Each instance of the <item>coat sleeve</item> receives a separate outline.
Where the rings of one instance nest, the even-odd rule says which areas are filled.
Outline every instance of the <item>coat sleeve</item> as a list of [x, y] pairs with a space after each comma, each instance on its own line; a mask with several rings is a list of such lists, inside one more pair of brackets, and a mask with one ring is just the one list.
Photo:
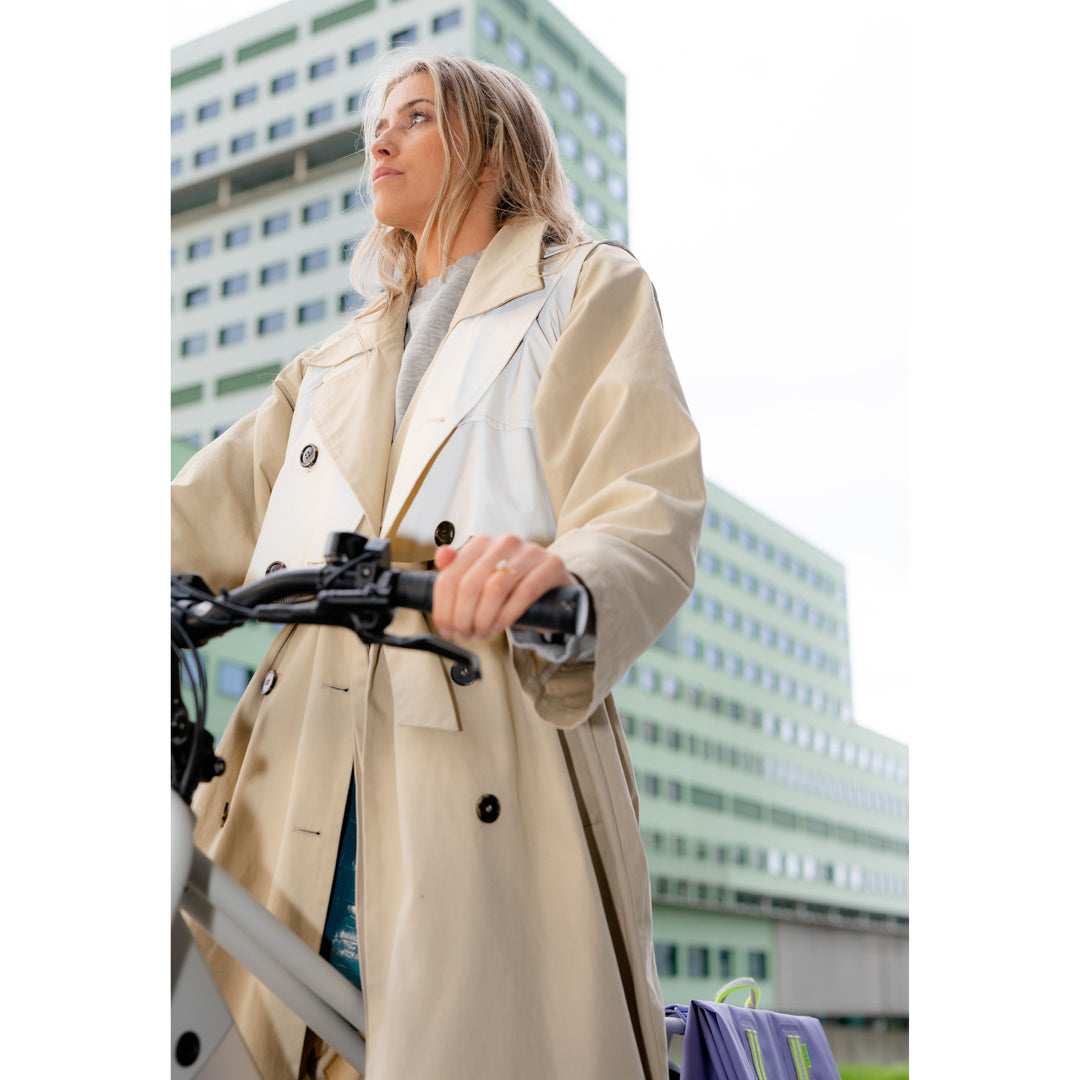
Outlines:
[[620, 248], [596, 247], [581, 269], [575, 298], [536, 394], [534, 409], [540, 453], [556, 521], [556, 537], [551, 547], [589, 590], [595, 618], [596, 650], [590, 662], [554, 665], [531, 653], [517, 652], [514, 660], [523, 685], [544, 718], [562, 727], [585, 721], [638, 656], [653, 643], [690, 593], [705, 506], [700, 441], [671, 361], [652, 284], [633, 256]]
[[221, 435], [196, 453], [178, 473], [171, 487], [171, 561], [173, 573], [199, 573], [214, 592], [237, 587], [243, 582], [267, 508], [271, 491], [285, 455], [301, 371], [299, 356], [278, 375], [265, 402], [257, 409], [235, 423]]

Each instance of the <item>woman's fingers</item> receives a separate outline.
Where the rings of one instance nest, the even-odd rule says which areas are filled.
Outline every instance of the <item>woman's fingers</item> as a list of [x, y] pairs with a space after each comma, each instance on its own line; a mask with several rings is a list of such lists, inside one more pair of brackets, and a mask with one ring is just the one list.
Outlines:
[[474, 536], [454, 554], [442, 548], [436, 554], [435, 564], [439, 572], [434, 586], [432, 615], [438, 632], [442, 637], [484, 638], [513, 624], [534, 601], [552, 588], [574, 582], [560, 558], [539, 545], [509, 535], [497, 538]]

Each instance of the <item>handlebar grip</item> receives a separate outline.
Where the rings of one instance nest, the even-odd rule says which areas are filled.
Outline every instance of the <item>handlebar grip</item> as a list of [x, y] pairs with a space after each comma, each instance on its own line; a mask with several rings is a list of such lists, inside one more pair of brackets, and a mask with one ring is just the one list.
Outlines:
[[[576, 636], [583, 634], [588, 611], [585, 588], [579, 585], [560, 587], [549, 591], [532, 604], [515, 623], [515, 627], [548, 633], [555, 632]], [[432, 604], [435, 573], [420, 571], [400, 571], [397, 576], [394, 593], [395, 602], [399, 605], [430, 613]]]

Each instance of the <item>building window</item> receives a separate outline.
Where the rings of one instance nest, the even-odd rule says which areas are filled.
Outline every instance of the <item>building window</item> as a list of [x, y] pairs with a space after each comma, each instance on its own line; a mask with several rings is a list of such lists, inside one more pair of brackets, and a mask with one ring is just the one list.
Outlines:
[[234, 138], [231, 143], [231, 152], [235, 154], [252, 148], [255, 143], [255, 132], [251, 131], [238, 136]]
[[647, 667], [642, 667], [639, 669], [638, 680], [640, 687], [647, 692], [655, 692], [658, 682], [658, 678], [655, 670]]
[[699, 563], [704, 570], [709, 573], [716, 573], [719, 565], [719, 561], [714, 553], [706, 549], [702, 549], [699, 554]]
[[721, 654], [719, 649], [714, 643], [706, 643], [704, 647], [704, 659], [707, 665], [714, 668], [718, 667], [721, 662]]
[[272, 333], [283, 329], [285, 324], [285, 315], [284, 311], [279, 311], [261, 317], [258, 321], [258, 333], [261, 335]]
[[413, 44], [418, 40], [418, 27], [414, 25], [391, 34], [390, 43], [391, 48], [395, 48]]
[[709, 620], [716, 621], [721, 617], [722, 608], [719, 602], [713, 597], [706, 597], [703, 602], [703, 613]]
[[553, 87], [555, 82], [554, 75], [550, 68], [544, 62], [536, 62], [533, 68], [533, 75], [536, 82], [542, 89], [550, 91]]
[[220, 114], [221, 108], [221, 101], [219, 99], [207, 103], [199, 107], [197, 114], [198, 121], [202, 122], [216, 117]]
[[229, 296], [238, 295], [247, 291], [248, 285], [248, 275], [246, 272], [224, 279], [222, 283], [222, 296]]
[[564, 131], [559, 136], [558, 140], [560, 152], [564, 158], [570, 161], [577, 161], [580, 154], [580, 143], [576, 136], [570, 131]]
[[668, 780], [666, 788], [667, 794], [667, 798], [672, 801], [681, 801], [682, 797], [682, 786], [680, 781], [676, 780]]
[[222, 660], [219, 665], [218, 676], [218, 691], [223, 695], [236, 698], [241, 696], [255, 673], [254, 669], [249, 668], [241, 664], [226, 660]]
[[234, 107], [240, 108], [253, 103], [257, 100], [257, 87], [251, 86], [237, 92], [234, 96]]
[[635, 729], [635, 719], [632, 714], [623, 712], [620, 716], [621, 723], [625, 736], [633, 736]]
[[665, 740], [668, 747], [677, 750], [681, 748], [682, 742], [682, 734], [680, 730], [676, 728], [667, 728]]
[[361, 305], [359, 298], [350, 291], [339, 294], [338, 309], [340, 313], [350, 313], [358, 309]]
[[580, 207], [581, 203], [581, 194], [580, 189], [577, 183], [571, 179], [567, 179], [567, 190], [572, 202], [576, 207]]
[[658, 974], [662, 976], [675, 976], [677, 972], [677, 947], [674, 943], [655, 942], [654, 949]]
[[683, 650], [685, 655], [692, 659], [698, 659], [701, 654], [701, 640], [693, 636], [686, 636], [683, 640]]
[[265, 266], [260, 272], [260, 284], [267, 285], [285, 280], [287, 273], [287, 264], [284, 260], [279, 262]]
[[171, 159], [171, 176], [175, 177], [175, 176], [179, 175], [182, 169], [182, 160], [179, 156]]
[[608, 178], [607, 183], [608, 190], [612, 197], [620, 201], [626, 201], [627, 189], [626, 182], [622, 176], [613, 172]]
[[291, 71], [274, 78], [271, 82], [271, 93], [276, 94], [290, 89], [294, 87], [296, 83], [296, 71]]
[[753, 950], [748, 953], [748, 966], [749, 976], [755, 980], [766, 981], [768, 977], [767, 970], [767, 956], [765, 952], [759, 950], [755, 951]]
[[566, 110], [572, 114], [577, 114], [580, 107], [580, 100], [576, 91], [570, 85], [563, 85], [559, 91], [559, 98], [560, 102]]
[[290, 117], [276, 122], [270, 125], [268, 131], [268, 137], [271, 141], [289, 136], [293, 132], [294, 124], [294, 120]]
[[678, 698], [680, 690], [680, 682], [678, 678], [670, 674], [665, 674], [662, 679], [661, 689], [664, 696], [671, 698]]
[[185, 115], [182, 113], [172, 114], [171, 121], [171, 132], [175, 133], [183, 129], [185, 122]]
[[609, 226], [610, 237], [617, 242], [622, 244], [626, 244], [628, 240], [628, 233], [626, 225], [620, 219], [611, 219]]
[[209, 286], [202, 286], [186, 292], [185, 297], [184, 306], [190, 308], [206, 303], [210, 297], [210, 291]]
[[230, 345], [242, 341], [244, 337], [244, 323], [234, 323], [220, 329], [218, 340], [220, 346]]
[[357, 191], [349, 191], [343, 197], [343, 211], [347, 212], [356, 208], [364, 205], [366, 201], [365, 195], [361, 192]]
[[656, 743], [659, 741], [659, 725], [653, 721], [644, 721], [642, 728], [642, 736], [645, 742]]
[[[599, 113], [590, 108], [586, 108], [583, 115], [583, 120], [587, 130], [594, 136], [599, 136], [603, 134], [604, 130], [604, 122]], [[707, 508], [706, 513], [706, 518], [708, 518], [711, 508]], [[715, 511], [711, 512], [715, 515]]]
[[718, 950], [718, 966], [717, 977], [725, 980], [729, 979], [733, 976], [734, 964], [734, 954], [732, 949], [728, 948], [722, 948]]
[[608, 133], [607, 141], [608, 147], [611, 152], [617, 156], [621, 157], [625, 157], [626, 151], [626, 145], [624, 136], [619, 131], [612, 131]]
[[349, 59], [349, 64], [355, 64], [369, 60], [375, 57], [376, 49], [376, 41], [370, 40], [350, 50]]
[[312, 127], [330, 121], [333, 115], [333, 105], [329, 102], [308, 112], [307, 117], [307, 126]]
[[218, 157], [218, 147], [215, 145], [198, 150], [194, 156], [194, 163], [197, 168], [215, 162]]
[[601, 205], [594, 198], [586, 198], [583, 207], [583, 216], [588, 224], [598, 228], [602, 227], [606, 221], [606, 213]]
[[231, 248], [241, 246], [249, 242], [251, 238], [251, 229], [250, 225], [244, 225], [227, 231], [225, 235], [225, 248]]
[[340, 257], [342, 262], [348, 262], [352, 257], [353, 251], [356, 245], [357, 241], [346, 241], [341, 244]]
[[646, 794], [653, 796], [659, 795], [659, 778], [654, 774], [646, 774], [643, 779], [643, 788]]
[[346, 111], [351, 113], [358, 111], [362, 108], [367, 98], [367, 92], [363, 91], [355, 94], [350, 95], [346, 102]]
[[187, 256], [189, 260], [193, 260], [210, 255], [212, 250], [212, 238], [205, 237], [191, 243], [188, 247]]
[[586, 173], [590, 179], [598, 182], [604, 179], [605, 172], [603, 164], [598, 156], [594, 153], [590, 152], [586, 152], [583, 157], [583, 165]]
[[299, 323], [306, 323], [319, 320], [325, 317], [326, 313], [326, 304], [325, 300], [317, 300], [299, 306], [297, 313], [297, 319]]
[[335, 59], [332, 55], [322, 59], [311, 64], [309, 68], [309, 80], [315, 80], [332, 74], [335, 68]]
[[314, 272], [323, 269], [328, 265], [329, 255], [326, 248], [303, 255], [300, 260], [300, 273], [307, 273]]
[[705, 978], [709, 976], [708, 948], [691, 946], [687, 952], [687, 975], [691, 977]]
[[506, 50], [512, 61], [520, 67], [525, 67], [528, 62], [528, 53], [523, 43], [515, 37], [511, 37], [507, 39]]
[[181, 340], [180, 351], [182, 356], [190, 356], [199, 354], [206, 351], [208, 343], [208, 339], [206, 333], [200, 333]]
[[263, 235], [268, 236], [278, 234], [287, 230], [289, 226], [289, 216], [286, 210], [265, 219], [263, 223]]
[[501, 35], [501, 29], [500, 25], [496, 19], [486, 11], [479, 11], [477, 18], [477, 25], [482, 36], [487, 40], [491, 42], [499, 42]]
[[458, 26], [461, 20], [461, 9], [454, 9], [443, 14], [434, 17], [432, 24], [433, 32], [437, 34], [449, 30]]
[[329, 216], [330, 212], [330, 202], [329, 198], [325, 198], [316, 202], [304, 206], [302, 213], [302, 221], [306, 224], [321, 220]]

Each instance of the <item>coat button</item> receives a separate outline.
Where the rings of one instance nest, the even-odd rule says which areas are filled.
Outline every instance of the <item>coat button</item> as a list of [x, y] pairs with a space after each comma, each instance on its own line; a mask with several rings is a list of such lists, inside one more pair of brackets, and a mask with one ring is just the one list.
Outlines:
[[477, 805], [476, 810], [477, 815], [482, 822], [487, 823], [492, 823], [497, 819], [500, 813], [500, 806], [498, 798], [492, 794], [488, 794], [481, 797]]
[[268, 694], [276, 683], [277, 676], [275, 670], [269, 670], [266, 674], [262, 682], [260, 689], [260, 693], [264, 695]]
[[310, 468], [315, 462], [318, 456], [318, 448], [312, 444], [308, 444], [302, 450], [300, 454], [300, 463], [305, 468]]
[[285, 565], [283, 562], [275, 560], [266, 567], [265, 574], [270, 574], [277, 571], [285, 569]]
[[452, 522], [444, 520], [437, 525], [434, 534], [434, 540], [437, 546], [444, 546], [449, 544], [453, 541], [455, 534], [455, 528]]

